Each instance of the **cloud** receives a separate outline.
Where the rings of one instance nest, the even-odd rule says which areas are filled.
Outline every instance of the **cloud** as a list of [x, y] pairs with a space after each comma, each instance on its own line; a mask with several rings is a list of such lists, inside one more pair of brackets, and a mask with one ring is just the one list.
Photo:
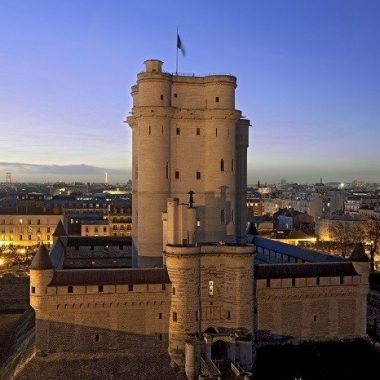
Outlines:
[[119, 181], [123, 179], [126, 181], [131, 176], [131, 171], [126, 169], [117, 169], [100, 167], [84, 164], [69, 164], [65, 165], [49, 164], [32, 164], [16, 162], [0, 162], [0, 171], [9, 171], [15, 174], [14, 179], [20, 181], [37, 181], [56, 180], [60, 178], [68, 180], [90, 180], [99, 181], [103, 178], [105, 172], [108, 172], [109, 177]]

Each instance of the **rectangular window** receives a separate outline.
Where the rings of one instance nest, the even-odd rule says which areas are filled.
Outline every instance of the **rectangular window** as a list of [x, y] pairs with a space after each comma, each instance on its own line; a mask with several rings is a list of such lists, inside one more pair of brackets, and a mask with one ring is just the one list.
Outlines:
[[266, 287], [269, 288], [271, 286], [270, 279], [266, 279]]
[[200, 135], [200, 128], [196, 128], [196, 135]]
[[340, 284], [344, 284], [344, 276], [340, 276]]
[[231, 312], [229, 311], [227, 311], [227, 319], [230, 320], [231, 318]]
[[103, 290], [103, 285], [99, 285], [98, 287], [98, 291], [99, 293], [103, 293], [104, 289]]
[[133, 284], [129, 284], [128, 287], [128, 291], [133, 291]]
[[32, 240], [32, 236], [30, 234], [28, 237], [28, 240]]
[[176, 129], [176, 134], [179, 135], [180, 135], [180, 129], [178, 126]]
[[208, 293], [209, 291], [209, 296], [213, 296], [214, 294], [214, 281], [209, 281], [209, 289]]
[[316, 279], [316, 284], [319, 285], [320, 285], [320, 279], [318, 276]]
[[218, 129], [216, 127], [215, 131], [215, 135], [218, 136]]
[[35, 287], [31, 287], [31, 293], [34, 294], [36, 289]]
[[174, 93], [174, 98], [177, 98], [178, 96], [178, 94], [176, 93]]
[[160, 96], [161, 101], [162, 100], [164, 99], [164, 95], [162, 93]]
[[296, 286], [296, 279], [294, 278], [292, 278], [292, 285], [293, 287]]
[[232, 158], [231, 163], [231, 171], [234, 172], [234, 161]]
[[162, 284], [161, 287], [163, 291], [166, 290], [166, 284]]
[[175, 295], [176, 291], [174, 286], [172, 289], [172, 294]]
[[68, 292], [69, 293], [73, 293], [73, 286], [68, 286], [68, 290], [67, 288]]
[[158, 316], [159, 319], [162, 319], [163, 314], [161, 313], [159, 313]]
[[217, 102], [218, 103], [220, 99], [219, 97], [215, 97], [215, 102]]
[[173, 322], [177, 322], [177, 312], [173, 312], [173, 317], [172, 315], [173, 321]]
[[175, 179], [179, 179], [180, 177], [180, 172], [179, 171], [175, 171]]
[[198, 170], [196, 173], [196, 179], [199, 180], [201, 179], [201, 174]]

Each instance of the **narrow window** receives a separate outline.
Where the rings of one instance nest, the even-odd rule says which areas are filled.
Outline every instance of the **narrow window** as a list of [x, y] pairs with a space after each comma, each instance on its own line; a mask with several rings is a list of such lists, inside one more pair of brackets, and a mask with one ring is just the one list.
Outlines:
[[215, 131], [215, 135], [218, 136], [218, 129], [216, 127]]
[[177, 322], [177, 312], [173, 312], [173, 322]]
[[36, 290], [36, 288], [35, 287], [31, 287], [31, 293], [34, 294]]
[[166, 290], [166, 284], [162, 284], [161, 287], [162, 290]]
[[179, 135], [180, 135], [180, 129], [178, 126], [176, 129], [176, 134]]
[[196, 173], [196, 179], [199, 180], [201, 179], [201, 174], [198, 170]]
[[159, 319], [162, 319], [163, 314], [161, 313], [159, 313], [158, 316]]
[[172, 290], [172, 294], [175, 295], [176, 293], [175, 287], [173, 287]]
[[320, 277], [317, 277], [316, 280], [316, 284], [319, 285], [320, 285]]
[[222, 209], [220, 215], [220, 217], [221, 223], [225, 223], [225, 211], [226, 210]]
[[180, 172], [179, 171], [175, 171], [175, 179], [179, 179], [180, 177]]
[[220, 99], [219, 97], [215, 97], [215, 102], [217, 102], [218, 103]]
[[317, 316], [315, 315], [314, 314], [313, 320], [316, 321], [317, 320]]
[[149, 126], [149, 135], [151, 135], [151, 126]]
[[133, 284], [129, 284], [128, 287], [128, 291], [133, 291]]
[[227, 319], [230, 320], [231, 318], [231, 312], [229, 311], [227, 311]]
[[344, 276], [340, 276], [340, 284], [344, 284]]
[[231, 220], [233, 224], [234, 222], [234, 211], [235, 210], [231, 209]]
[[68, 293], [73, 293], [73, 286], [68, 286]]
[[165, 168], [166, 172], [166, 179], [170, 178], [169, 177], [169, 165], [167, 161], [166, 166], [166, 170]]
[[292, 278], [292, 285], [293, 287], [296, 286], [296, 279], [294, 278]]
[[164, 133], [164, 129], [162, 125], [161, 132], [163, 136]]
[[196, 128], [196, 135], [200, 135], [200, 128]]
[[98, 287], [98, 291], [99, 293], [103, 293], [104, 289], [103, 290], [103, 285], [99, 285]]
[[197, 223], [197, 227], [200, 227], [201, 226], [201, 222], [198, 218]]
[[176, 93], [174, 93], [174, 98], [177, 98], [178, 96], [178, 94]]
[[224, 161], [225, 160], [221, 159], [220, 164], [220, 171], [223, 172], [224, 172]]
[[162, 100], [164, 99], [164, 95], [162, 93], [160, 96], [161, 101]]
[[209, 296], [213, 296], [214, 294], [214, 281], [209, 281]]
[[94, 340], [96, 341], [94, 342], [99, 342], [100, 338], [99, 340], [99, 336], [100, 335], [96, 334]]
[[234, 172], [234, 161], [232, 158], [231, 163], [231, 171]]
[[266, 286], [267, 288], [271, 287], [270, 279], [266, 279]]
[[159, 336], [159, 340], [162, 341], [162, 333], [160, 333]]

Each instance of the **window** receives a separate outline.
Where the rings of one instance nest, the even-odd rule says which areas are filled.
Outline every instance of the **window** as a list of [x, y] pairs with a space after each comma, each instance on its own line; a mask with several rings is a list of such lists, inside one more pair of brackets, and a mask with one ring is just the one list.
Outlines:
[[340, 276], [340, 284], [344, 284], [344, 276]]
[[317, 316], [315, 315], [314, 314], [313, 320], [316, 321], [317, 320]]
[[67, 288], [68, 293], [73, 293], [73, 286], [68, 286], [68, 290]]
[[320, 277], [317, 277], [316, 280], [316, 284], [319, 285], [320, 285]]
[[266, 279], [266, 287], [269, 288], [271, 286], [270, 279]]
[[180, 179], [180, 172], [179, 171], [175, 171], [175, 179]]
[[224, 172], [224, 161], [225, 160], [221, 159], [220, 164], [220, 171], [223, 172]]
[[292, 285], [293, 287], [296, 286], [296, 279], [294, 278], [292, 278]]
[[225, 211], [226, 210], [222, 209], [220, 215], [220, 219], [221, 223], [225, 223]]
[[37, 219], [37, 224], [40, 225], [41, 224], [41, 220], [39, 219]]
[[160, 96], [161, 101], [162, 100], [164, 99], [164, 95], [162, 93]]
[[123, 250], [123, 245], [119, 245], [119, 250]]
[[103, 285], [99, 285], [98, 287], [98, 291], [99, 293], [103, 293], [104, 289], [103, 290]]
[[196, 128], [196, 135], [200, 135], [200, 128]]
[[164, 129], [162, 125], [161, 132], [163, 136], [164, 133]]
[[95, 342], [99, 342], [100, 338], [98, 334], [96, 334], [94, 338]]
[[196, 179], [199, 180], [201, 179], [201, 174], [198, 170], [196, 173]]
[[201, 225], [201, 221], [199, 220], [197, 220], [197, 227], [200, 227]]
[[159, 319], [162, 319], [163, 314], [161, 313], [159, 313], [158, 316]]
[[176, 134], [179, 135], [180, 135], [180, 129], [178, 126], [176, 129]]
[[47, 227], [47, 233], [50, 233], [50, 227]]
[[218, 103], [220, 99], [219, 97], [215, 97], [215, 102], [217, 102]]
[[23, 237], [21, 236], [23, 235], [19, 235], [19, 240], [22, 240]]
[[208, 290], [209, 296], [213, 296], [214, 294], [214, 281], [209, 281], [209, 288]]
[[234, 161], [232, 158], [231, 163], [231, 171], [234, 172]]
[[173, 312], [173, 317], [172, 315], [173, 322], [177, 322], [177, 312]]
[[176, 291], [175, 292], [175, 287], [173, 287], [172, 290], [172, 294], [175, 295]]
[[31, 288], [31, 293], [34, 294], [36, 290], [36, 289], [33, 285]]
[[160, 333], [159, 336], [159, 340], [162, 341], [162, 333]]
[[177, 98], [178, 96], [178, 94], [176, 93], [174, 93], [174, 98]]
[[107, 228], [105, 227], [103, 227], [103, 231], [104, 233], [107, 232]]
[[215, 131], [215, 135], [218, 136], [218, 129], [216, 127]]
[[129, 284], [128, 287], [128, 291], [133, 291], [133, 284]]
[[231, 312], [229, 311], [227, 311], [227, 319], [230, 320], [231, 318]]
[[162, 290], [166, 290], [166, 284], [162, 284], [161, 287]]
[[87, 226], [85, 229], [86, 234], [87, 233], [89, 232], [89, 228]]
[[95, 250], [94, 249], [94, 245], [91, 245], [90, 248], [91, 251]]
[[167, 161], [166, 166], [166, 179], [170, 178], [169, 177], [169, 165]]
[[28, 237], [28, 240], [32, 240], [32, 236], [30, 234]]
[[151, 135], [151, 126], [149, 126], [148, 131], [149, 135]]

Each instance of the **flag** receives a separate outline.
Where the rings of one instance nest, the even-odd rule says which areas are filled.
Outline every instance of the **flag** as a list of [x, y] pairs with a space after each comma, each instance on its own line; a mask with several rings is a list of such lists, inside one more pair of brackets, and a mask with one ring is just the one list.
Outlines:
[[183, 44], [178, 33], [177, 34], [177, 49], [180, 49], [184, 57], [186, 54], [186, 52]]

